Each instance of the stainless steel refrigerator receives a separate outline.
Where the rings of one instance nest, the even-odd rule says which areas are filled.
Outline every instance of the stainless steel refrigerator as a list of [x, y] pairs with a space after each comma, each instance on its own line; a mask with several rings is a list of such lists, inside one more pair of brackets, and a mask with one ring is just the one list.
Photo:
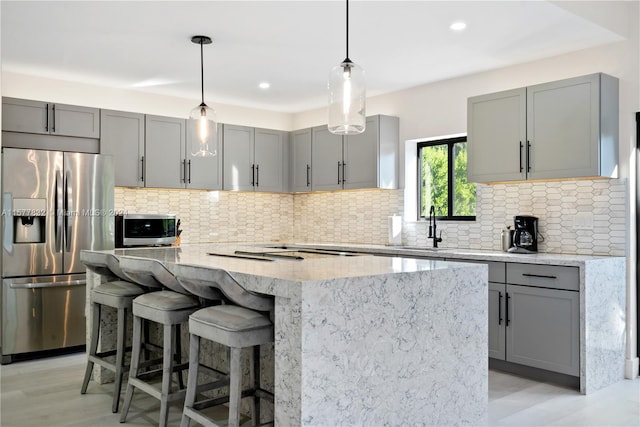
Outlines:
[[108, 156], [91, 154], [22, 149], [4, 148], [2, 152], [2, 252], [1, 337], [2, 363], [9, 363], [20, 356], [32, 356], [34, 352], [74, 348], [85, 344], [85, 268], [80, 259], [81, 249], [113, 249], [114, 172], [112, 159]]

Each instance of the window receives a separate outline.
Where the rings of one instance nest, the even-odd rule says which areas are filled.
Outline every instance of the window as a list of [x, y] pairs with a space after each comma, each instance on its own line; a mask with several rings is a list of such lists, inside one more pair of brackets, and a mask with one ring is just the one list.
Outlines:
[[467, 150], [466, 137], [451, 138], [418, 143], [418, 216], [423, 219], [428, 217], [431, 206], [435, 207], [436, 216], [440, 219], [451, 220], [475, 220], [476, 210], [476, 188], [475, 184], [467, 182]]

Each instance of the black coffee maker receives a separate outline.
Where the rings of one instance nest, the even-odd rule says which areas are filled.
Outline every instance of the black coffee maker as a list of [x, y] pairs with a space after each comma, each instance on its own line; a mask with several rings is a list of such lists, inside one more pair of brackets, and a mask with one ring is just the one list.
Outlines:
[[509, 249], [509, 252], [524, 253], [533, 253], [537, 252], [538, 234], [538, 218], [533, 216], [519, 215], [514, 217], [514, 224], [513, 247]]

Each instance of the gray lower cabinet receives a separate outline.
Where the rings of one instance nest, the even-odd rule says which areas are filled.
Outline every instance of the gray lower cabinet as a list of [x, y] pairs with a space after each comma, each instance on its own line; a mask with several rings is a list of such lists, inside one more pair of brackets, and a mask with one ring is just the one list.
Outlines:
[[579, 376], [579, 292], [508, 284], [506, 288], [507, 317], [506, 334], [506, 360], [512, 362], [574, 376]]
[[312, 186], [311, 175], [312, 153], [312, 130], [309, 128], [302, 130], [291, 132], [291, 160], [290, 167], [291, 175], [290, 179], [291, 185], [291, 191], [296, 192], [304, 192], [311, 191]]
[[490, 182], [591, 177], [616, 177], [618, 161], [618, 101], [619, 97], [618, 78], [601, 73], [578, 77], [469, 98], [467, 114], [468, 178], [469, 182]]
[[255, 128], [250, 127], [224, 124], [223, 129], [223, 163], [224, 167], [223, 190], [275, 192], [281, 192], [289, 190], [287, 183], [288, 177], [288, 154], [286, 133], [281, 131]]
[[100, 138], [100, 109], [57, 103], [2, 97], [2, 131], [42, 134], [88, 138]]
[[367, 117], [366, 130], [362, 134], [343, 136], [331, 134], [325, 125], [312, 128], [311, 149], [311, 185], [313, 191], [326, 190], [380, 188], [394, 189], [398, 187], [398, 160], [399, 118], [381, 115]]
[[144, 177], [143, 170], [145, 139], [145, 114], [108, 110], [102, 109], [100, 122], [101, 126], [100, 153], [113, 156], [115, 168], [115, 186], [121, 186], [144, 187]]
[[446, 259], [450, 261], [484, 263], [489, 265], [488, 290], [488, 353], [491, 358], [579, 377], [579, 271], [577, 267], [511, 263], [457, 259]]

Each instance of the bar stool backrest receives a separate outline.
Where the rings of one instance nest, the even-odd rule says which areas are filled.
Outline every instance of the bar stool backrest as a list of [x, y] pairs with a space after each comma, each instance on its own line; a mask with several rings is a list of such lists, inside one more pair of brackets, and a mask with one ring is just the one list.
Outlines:
[[215, 299], [210, 296], [221, 293], [231, 303], [251, 309], [264, 312], [272, 312], [274, 307], [274, 301], [273, 297], [258, 294], [247, 290], [238, 283], [226, 270], [206, 268], [197, 266], [181, 264], [170, 264], [169, 266], [179, 283], [190, 292], [205, 299]]
[[184, 294], [189, 294], [176, 280], [174, 276], [164, 266], [160, 261], [154, 259], [128, 256], [120, 256], [119, 261], [121, 270], [130, 280], [136, 283], [150, 288], [161, 289], [164, 287], [176, 292]]

